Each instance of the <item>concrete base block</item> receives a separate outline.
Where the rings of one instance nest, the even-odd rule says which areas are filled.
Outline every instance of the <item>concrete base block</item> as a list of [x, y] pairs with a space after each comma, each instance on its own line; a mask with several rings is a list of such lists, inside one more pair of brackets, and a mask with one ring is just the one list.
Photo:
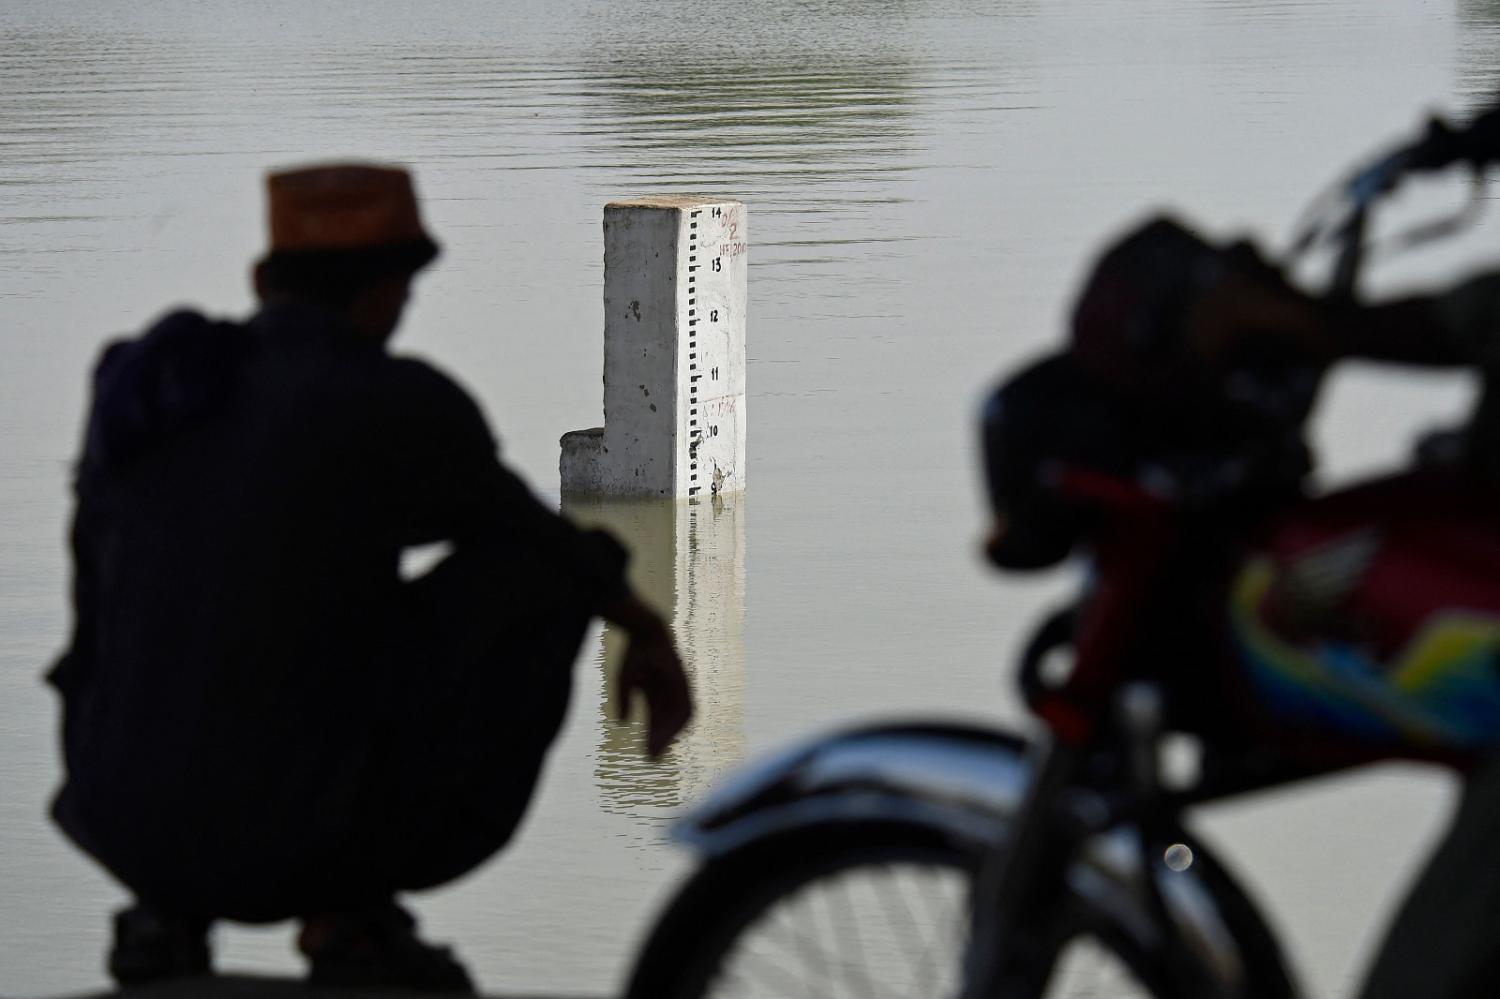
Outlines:
[[570, 494], [593, 495], [605, 495], [608, 482], [605, 475], [604, 463], [606, 455], [604, 427], [598, 427], [565, 433], [561, 439], [560, 473], [563, 491]]

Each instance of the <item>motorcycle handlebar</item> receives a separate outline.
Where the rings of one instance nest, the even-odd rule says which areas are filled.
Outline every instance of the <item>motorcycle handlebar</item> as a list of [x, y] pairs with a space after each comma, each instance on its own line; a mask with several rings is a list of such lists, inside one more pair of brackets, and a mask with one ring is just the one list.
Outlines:
[[1458, 129], [1438, 117], [1431, 118], [1422, 137], [1377, 159], [1356, 172], [1342, 185], [1335, 188], [1344, 207], [1330, 212], [1318, 211], [1294, 244], [1291, 256], [1298, 256], [1316, 245], [1333, 245], [1338, 251], [1328, 294], [1330, 298], [1351, 298], [1366, 252], [1364, 242], [1369, 214], [1378, 200], [1396, 188], [1407, 175], [1438, 171], [1463, 162], [1476, 171], [1500, 159], [1500, 103]]
[[1402, 177], [1409, 174], [1441, 170], [1458, 163], [1465, 163], [1476, 170], [1500, 159], [1500, 105], [1496, 105], [1462, 127], [1455, 128], [1439, 117], [1430, 118], [1425, 133], [1416, 141], [1398, 149], [1357, 172], [1348, 185], [1348, 191], [1357, 204], [1365, 204], [1395, 187]]
[[1481, 168], [1500, 158], [1500, 105], [1483, 113], [1461, 129], [1454, 129], [1439, 118], [1432, 119], [1423, 138], [1411, 147], [1408, 170], [1437, 170], [1458, 162], [1465, 162], [1475, 169]]

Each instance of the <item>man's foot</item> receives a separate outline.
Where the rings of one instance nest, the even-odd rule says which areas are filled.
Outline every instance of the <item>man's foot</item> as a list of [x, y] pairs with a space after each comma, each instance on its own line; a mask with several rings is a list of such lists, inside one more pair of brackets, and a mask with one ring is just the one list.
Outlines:
[[308, 983], [316, 986], [419, 989], [429, 991], [471, 994], [475, 991], [465, 966], [456, 959], [449, 948], [426, 943], [417, 936], [414, 917], [393, 902], [386, 906], [344, 914], [304, 919], [297, 945], [309, 961]]
[[114, 914], [114, 941], [108, 960], [108, 971], [116, 982], [123, 986], [211, 973], [211, 957], [208, 939], [209, 922], [204, 919], [164, 913], [139, 903]]

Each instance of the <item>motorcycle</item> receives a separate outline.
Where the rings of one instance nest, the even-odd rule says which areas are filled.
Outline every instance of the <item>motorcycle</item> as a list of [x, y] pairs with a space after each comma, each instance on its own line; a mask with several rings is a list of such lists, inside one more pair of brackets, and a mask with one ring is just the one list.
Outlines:
[[[1431, 438], [1408, 469], [1328, 495], [1310, 497], [1304, 429], [1323, 374], [1322, 365], [1272, 341], [1207, 370], [1181, 347], [1186, 314], [1202, 290], [1236, 267], [1276, 282], [1285, 273], [1244, 248], [1214, 246], [1164, 218], [1130, 235], [1101, 258], [1075, 312], [1072, 345], [1013, 376], [989, 398], [982, 432], [997, 530], [988, 554], [1001, 569], [1043, 568], [1082, 552], [1091, 568], [1077, 598], [1042, 622], [1020, 656], [1018, 686], [1045, 733], [1035, 739], [984, 727], [937, 723], [875, 724], [816, 738], [743, 769], [676, 824], [673, 836], [697, 852], [699, 865], [659, 916], [631, 972], [628, 999], [695, 999], [710, 996], [906, 996], [1005, 999], [1046, 995], [1140, 995], [1186, 999], [1290, 999], [1300, 992], [1270, 926], [1222, 862], [1184, 823], [1193, 806], [1380, 761], [1412, 758], [1464, 770], [1500, 743], [1500, 528], [1492, 516], [1500, 485], [1472, 471], [1462, 430]], [[1477, 169], [1500, 155], [1500, 113], [1490, 112], [1458, 131], [1434, 122], [1422, 137], [1366, 164], [1318, 204], [1290, 257], [1326, 248], [1334, 258], [1326, 302], [1353, 301], [1373, 209], [1408, 176], [1465, 162]], [[1427, 226], [1410, 241], [1441, 235], [1453, 226]], [[1187, 746], [1193, 766], [1164, 757]]]

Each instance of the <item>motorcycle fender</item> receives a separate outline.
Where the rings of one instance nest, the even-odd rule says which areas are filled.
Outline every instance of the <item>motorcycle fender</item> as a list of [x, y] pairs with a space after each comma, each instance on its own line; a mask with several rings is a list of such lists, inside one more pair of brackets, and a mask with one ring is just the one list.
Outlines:
[[1004, 829], [995, 817], [1010, 814], [1019, 806], [1030, 772], [1024, 739], [994, 730], [943, 723], [871, 725], [800, 743], [738, 771], [673, 826], [673, 838], [706, 855], [715, 856], [793, 828], [835, 822], [894, 820], [935, 826], [976, 844], [994, 843]]

